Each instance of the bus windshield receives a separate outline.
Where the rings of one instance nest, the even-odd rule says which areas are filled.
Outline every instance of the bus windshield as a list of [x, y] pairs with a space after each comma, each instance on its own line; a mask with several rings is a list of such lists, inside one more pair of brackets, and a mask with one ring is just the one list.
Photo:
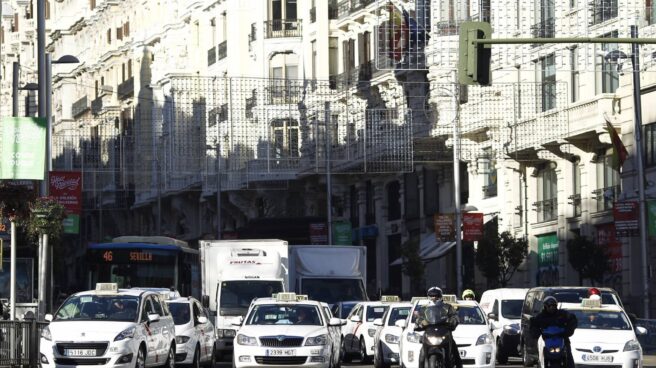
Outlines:
[[220, 295], [219, 300], [219, 311], [220, 315], [231, 316], [244, 315], [250, 305], [251, 301], [255, 298], [270, 297], [275, 293], [283, 292], [282, 281], [268, 281], [246, 280], [237, 280], [233, 281], [223, 281], [219, 290]]
[[308, 299], [325, 302], [331, 304], [342, 301], [364, 301], [368, 300], [361, 279], [302, 279], [302, 294], [308, 295]]

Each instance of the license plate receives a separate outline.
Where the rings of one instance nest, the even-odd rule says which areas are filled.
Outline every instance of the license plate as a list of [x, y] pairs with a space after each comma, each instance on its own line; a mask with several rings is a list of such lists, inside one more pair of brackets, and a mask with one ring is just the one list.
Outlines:
[[269, 356], [295, 356], [296, 351], [294, 350], [296, 349], [267, 349], [266, 351], [266, 355]]
[[64, 351], [64, 355], [67, 356], [80, 356], [85, 357], [96, 356], [96, 349], [65, 349]]
[[582, 357], [583, 360], [589, 362], [603, 362], [608, 363], [613, 362], [613, 356], [609, 355], [588, 355], [584, 354]]
[[459, 353], [461, 358], [466, 356], [466, 350], [459, 350]]

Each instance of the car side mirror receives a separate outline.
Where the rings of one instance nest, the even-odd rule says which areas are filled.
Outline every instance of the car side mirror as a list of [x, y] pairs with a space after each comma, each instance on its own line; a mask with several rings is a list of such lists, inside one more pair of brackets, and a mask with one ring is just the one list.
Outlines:
[[374, 320], [373, 323], [376, 326], [383, 326], [383, 322], [381, 318], [378, 318]]
[[53, 315], [51, 314], [46, 314], [44, 317], [45, 321], [50, 322], [52, 322], [53, 318]]
[[407, 326], [406, 320], [400, 319], [402, 320], [397, 320], [394, 325], [403, 329], [405, 329]]
[[498, 319], [497, 315], [494, 313], [488, 313], [488, 315], [487, 315], [490, 320], [497, 321]]
[[646, 335], [648, 334], [648, 330], [644, 327], [642, 326], [638, 326], [637, 325], [636, 330], [637, 335], [641, 336]]
[[203, 316], [199, 316], [197, 320], [199, 324], [206, 324], [208, 321], [207, 317]]
[[341, 319], [337, 318], [333, 317], [332, 319], [331, 317], [328, 323], [329, 326], [342, 326], [346, 323]]
[[148, 314], [148, 321], [149, 323], [158, 322], [160, 319], [160, 315], [156, 313], [152, 313], [154, 314]]
[[243, 320], [244, 320], [243, 316], [240, 316], [238, 320], [233, 322], [232, 323], [233, 326], [241, 326], [243, 324]]
[[201, 298], [201, 303], [204, 308], [209, 308], [210, 300], [208, 295], [202, 295]]
[[362, 322], [361, 321], [360, 317], [356, 315], [357, 316], [353, 316], [349, 319], [353, 322], [357, 322], [356, 323]]

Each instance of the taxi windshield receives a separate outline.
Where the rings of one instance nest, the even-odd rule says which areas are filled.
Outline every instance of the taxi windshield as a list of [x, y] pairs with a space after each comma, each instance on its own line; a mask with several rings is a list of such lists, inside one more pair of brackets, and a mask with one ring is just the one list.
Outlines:
[[399, 307], [397, 308], [392, 308], [390, 312], [390, 315], [388, 321], [388, 326], [394, 326], [396, 321], [401, 320], [405, 320], [409, 314], [410, 311], [410, 307]]
[[568, 310], [576, 316], [578, 323], [577, 328], [582, 329], [618, 330], [630, 330], [631, 326], [627, 317], [622, 311], [585, 310]]
[[71, 297], [60, 307], [54, 317], [54, 321], [92, 321], [96, 320], [130, 322], [136, 321], [138, 313], [139, 298], [135, 296], [119, 295], [82, 295]]
[[173, 318], [175, 325], [184, 325], [190, 322], [190, 304], [186, 303], [168, 303], [168, 306]]
[[369, 306], [368, 308], [367, 306], [366, 317], [366, 321], [369, 322], [373, 322], [375, 319], [382, 318], [388, 307], [389, 306]]
[[289, 325], [293, 324], [302, 325], [312, 325], [321, 326], [322, 322], [317, 307], [310, 305], [290, 305], [273, 304], [269, 305], [258, 305], [254, 306], [246, 320], [246, 325]]
[[485, 319], [481, 311], [478, 307], [474, 306], [463, 306], [461, 305], [457, 307], [457, 312], [459, 320], [459, 324], [468, 325], [485, 325], [486, 323]]

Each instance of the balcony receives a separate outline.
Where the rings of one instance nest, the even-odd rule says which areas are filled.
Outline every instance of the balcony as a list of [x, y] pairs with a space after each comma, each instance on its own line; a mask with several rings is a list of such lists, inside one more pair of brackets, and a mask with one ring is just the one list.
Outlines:
[[375, 0], [345, 0], [340, 2], [337, 6], [337, 13], [339, 19], [340, 19], [356, 12], [375, 2]]
[[222, 41], [218, 46], [218, 59], [219, 61], [227, 57], [227, 41]]
[[536, 24], [531, 27], [532, 36], [535, 38], [555, 38], [555, 18], [548, 18]]
[[213, 47], [209, 49], [207, 53], [208, 66], [210, 66], [216, 63], [216, 47]]
[[302, 21], [295, 19], [273, 19], [275, 20], [264, 21], [264, 34], [266, 39], [275, 38], [302, 37], [301, 27]]
[[102, 96], [100, 96], [92, 101], [91, 104], [91, 110], [92, 114], [97, 115], [100, 113], [103, 107], [103, 100]]
[[84, 96], [72, 104], [72, 118], [76, 118], [84, 113], [89, 110], [89, 105], [88, 101], [87, 96]]
[[130, 77], [119, 85], [117, 89], [118, 98], [121, 100], [135, 96], [134, 95], [134, 77]]
[[573, 211], [572, 213], [573, 217], [580, 217], [582, 212], [582, 205], [581, 207], [582, 202], [581, 195], [579, 194], [575, 194], [568, 197], [569, 201], [569, 202], [573, 207]]
[[613, 207], [613, 203], [618, 200], [621, 192], [621, 186], [617, 185], [597, 189], [592, 192], [597, 202], [597, 211], [599, 212], [611, 210]]
[[533, 204], [537, 213], [537, 222], [539, 223], [556, 220], [558, 213], [557, 198], [553, 198], [533, 203]]
[[268, 103], [272, 105], [289, 104], [296, 104], [300, 102], [303, 95], [303, 86], [300, 82], [281, 79], [276, 80], [272, 80], [267, 88], [266, 87]]

